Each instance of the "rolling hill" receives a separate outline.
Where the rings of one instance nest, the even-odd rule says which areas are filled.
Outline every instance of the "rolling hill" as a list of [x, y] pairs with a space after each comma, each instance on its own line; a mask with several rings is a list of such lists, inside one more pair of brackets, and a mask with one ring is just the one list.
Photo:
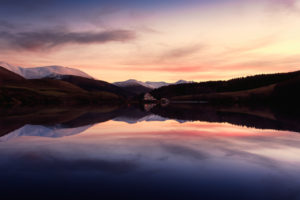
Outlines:
[[[116, 103], [124, 101], [125, 91], [119, 88], [114, 88], [117, 86], [107, 83], [103, 84], [101, 88], [99, 86], [97, 90], [89, 90], [86, 88], [78, 86], [67, 81], [47, 78], [45, 79], [26, 79], [0, 66], [0, 104], [3, 105], [47, 105], [51, 104], [56, 105], [65, 105], [88, 104], [97, 104], [105, 102], [108, 103]], [[96, 80], [79, 77], [85, 80], [95, 81]], [[75, 77], [76, 81], [78, 79]]]
[[[134, 96], [133, 95], [135, 94], [133, 92], [124, 90], [124, 89], [104, 81], [87, 78], [78, 76], [66, 75], [62, 75], [64, 76], [60, 76], [60, 80], [67, 82], [80, 88], [86, 91], [93, 92], [100, 92], [102, 91], [109, 92], [120, 95], [124, 97]], [[49, 78], [52, 79], [56, 79], [54, 78]]]
[[6, 83], [15, 82], [20, 82], [25, 81], [25, 77], [24, 79], [23, 77], [8, 70], [4, 68], [0, 67], [0, 84], [2, 85]]
[[205, 101], [209, 103], [220, 104], [246, 103], [253, 104], [266, 103], [287, 105], [292, 102], [295, 103], [300, 100], [298, 92], [297, 92], [300, 87], [300, 71], [295, 72], [259, 75], [233, 79], [226, 81], [214, 81], [195, 83], [191, 83], [176, 85], [171, 85], [159, 88], [150, 92], [156, 99], [167, 98], [173, 102], [192, 101]]

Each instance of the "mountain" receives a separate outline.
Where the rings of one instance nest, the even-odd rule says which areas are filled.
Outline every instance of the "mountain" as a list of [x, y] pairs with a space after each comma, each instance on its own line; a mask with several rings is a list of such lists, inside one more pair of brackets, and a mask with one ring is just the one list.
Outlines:
[[113, 83], [115, 85], [124, 89], [129, 92], [130, 91], [136, 94], [146, 93], [152, 91], [150, 90], [156, 89], [161, 87], [175, 84], [179, 84], [192, 83], [191, 81], [180, 80], [174, 83], [160, 82], [149, 82], [151, 81], [144, 82], [138, 81], [134, 79], [129, 79], [129, 80], [121, 82], [117, 82]]
[[[40, 79], [27, 79], [0, 66], [0, 105], [24, 105], [28, 106], [47, 105], [70, 105], [87, 104], [85, 105], [104, 103], [119, 103], [124, 101], [125, 99], [126, 92], [114, 85], [92, 79], [81, 77], [69, 76], [76, 81], [67, 81], [50, 78]], [[88, 85], [99, 88], [96, 90], [89, 90], [87, 86]], [[62, 75], [61, 79], [65, 77]], [[84, 85], [86, 81], [88, 84]], [[96, 84], [96, 86], [92, 85]]]
[[157, 88], [165, 86], [170, 85], [170, 83], [162, 82], [164, 81], [158, 82], [154, 82], [148, 81], [144, 83], [148, 84], [146, 85], [154, 89]]
[[23, 77], [27, 79], [39, 79], [47, 77], [54, 77], [59, 79], [61, 75], [70, 75], [79, 76], [91, 79], [93, 79], [93, 77], [77, 69], [67, 67], [59, 66], [46, 66], [42, 67], [26, 68], [21, 67], [17, 66], [14, 66], [4, 62], [0, 62], [0, 66], [1, 66]]
[[151, 88], [149, 85], [143, 82], [135, 80], [136, 79], [129, 79], [129, 80], [121, 82], [116, 82], [112, 84], [119, 86], [120, 87], [125, 87], [139, 85], [149, 88]]
[[118, 82], [112, 83], [115, 85], [122, 88], [128, 92], [131, 92], [135, 94], [136, 95], [144, 93], [150, 92], [153, 88], [148, 85], [147, 84], [140, 81], [134, 80], [135, 79], [131, 79], [123, 82]]
[[[193, 81], [179, 80], [178, 81], [174, 83], [174, 85], [183, 84], [194, 83], [194, 81]], [[169, 85], [170, 85], [170, 84], [169, 83]]]

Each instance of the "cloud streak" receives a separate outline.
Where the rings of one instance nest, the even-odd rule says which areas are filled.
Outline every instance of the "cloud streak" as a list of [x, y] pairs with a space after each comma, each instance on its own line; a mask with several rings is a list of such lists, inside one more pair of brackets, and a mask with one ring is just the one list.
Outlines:
[[198, 160], [203, 160], [208, 158], [208, 155], [206, 153], [195, 150], [189, 147], [177, 145], [169, 144], [167, 144], [162, 146], [167, 152], [177, 156], [184, 156], [182, 157], [190, 158]]
[[0, 37], [2, 41], [6, 43], [8, 48], [16, 48], [24, 50], [32, 51], [49, 50], [55, 47], [70, 44], [101, 44], [109, 42], [126, 42], [132, 40], [136, 38], [135, 32], [127, 30], [107, 30], [109, 31], [95, 32], [78, 32], [56, 31], [47, 31], [27, 32], [13, 33], [5, 31], [0, 32]]
[[162, 59], [168, 59], [172, 58], [172, 59], [176, 58], [180, 58], [188, 56], [196, 53], [200, 50], [204, 48], [204, 46], [198, 45], [191, 45], [193, 46], [189, 46], [173, 49], [169, 51], [164, 54], [163, 53]]
[[15, 29], [15, 25], [13, 25], [13, 24], [9, 22], [4, 20], [0, 20], [0, 28], [3, 29]]
[[116, 70], [131, 71], [139, 71], [144, 72], [142, 71], [155, 72], [180, 72], [178, 73], [185, 72], [198, 72], [208, 68], [209, 67], [202, 66], [198, 65], [200, 66], [181, 66], [163, 67], [165, 66], [159, 67], [154, 67], [150, 66], [144, 67], [137, 66], [129, 67], [102, 67], [102, 69]]
[[279, 4], [280, 5], [290, 8], [294, 8], [297, 2], [297, 0], [270, 0], [270, 2]]

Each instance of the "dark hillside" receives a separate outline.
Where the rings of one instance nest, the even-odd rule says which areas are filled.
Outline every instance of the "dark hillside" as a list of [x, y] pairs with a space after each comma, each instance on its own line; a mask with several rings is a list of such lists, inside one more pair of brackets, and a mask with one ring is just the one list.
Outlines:
[[132, 86], [126, 86], [121, 88], [123, 89], [129, 93], [134, 93], [132, 94], [137, 95], [149, 92], [153, 89], [146, 87], [145, 87], [141, 85], [136, 85]]
[[133, 94], [126, 91], [119, 87], [104, 81], [92, 79], [90, 79], [82, 77], [69, 75], [64, 75], [66, 76], [61, 76], [61, 80], [70, 83], [79, 87], [87, 91], [92, 92], [104, 91], [117, 94], [118, 95], [125, 97], [129, 96], [133, 96]]
[[2, 84], [12, 82], [20, 82], [26, 80], [23, 77], [2, 67], [0, 65], [0, 84]]
[[296, 109], [300, 110], [299, 106], [295, 107], [293, 106], [295, 105], [299, 105], [300, 99], [300, 92], [299, 94], [300, 88], [300, 76], [299, 76], [290, 80], [278, 83], [275, 87], [274, 89], [273, 96], [272, 95], [273, 100], [277, 102], [278, 105], [281, 105], [281, 107], [288, 107], [290, 106]]
[[151, 94], [155, 97], [159, 99], [164, 98], [168, 98], [176, 96], [180, 96], [200, 94], [205, 94], [225, 92], [233, 92], [253, 89], [262, 87], [270, 85], [295, 78], [300, 76], [300, 70], [295, 72], [285, 73], [269, 74], [252, 76], [241, 78], [232, 79], [227, 81], [212, 81], [196, 83], [181, 84], [177, 85], [172, 85], [159, 88], [152, 91]]
[[[126, 92], [119, 88], [103, 81], [93, 81], [96, 86], [95, 86], [90, 82], [80, 81], [81, 79], [77, 77], [71, 78], [72, 81], [68, 82], [63, 80], [49, 79], [42, 79], [28, 80], [10, 71], [0, 67], [0, 106], [18, 106], [57, 105], [92, 105], [106, 103], [116, 103], [118, 104], [125, 101]], [[71, 83], [78, 83], [79, 86]], [[84, 77], [83, 80], [87, 80]], [[96, 89], [92, 88], [96, 87]], [[84, 86], [86, 87], [79, 87]]]

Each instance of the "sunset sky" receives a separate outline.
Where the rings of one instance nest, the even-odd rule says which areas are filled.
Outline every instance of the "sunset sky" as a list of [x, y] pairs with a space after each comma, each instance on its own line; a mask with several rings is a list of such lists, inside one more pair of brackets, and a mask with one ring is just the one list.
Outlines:
[[225, 79], [253, 74], [294, 71], [300, 69], [300, 0], [153, 0], [28, 0], [0, 0], [0, 60], [15, 65], [27, 67], [55, 65], [60, 65], [80, 69], [99, 79], [111, 82], [126, 80], [131, 78], [143, 81], [164, 81], [173, 82], [180, 79], [199, 81], [208, 80]]

